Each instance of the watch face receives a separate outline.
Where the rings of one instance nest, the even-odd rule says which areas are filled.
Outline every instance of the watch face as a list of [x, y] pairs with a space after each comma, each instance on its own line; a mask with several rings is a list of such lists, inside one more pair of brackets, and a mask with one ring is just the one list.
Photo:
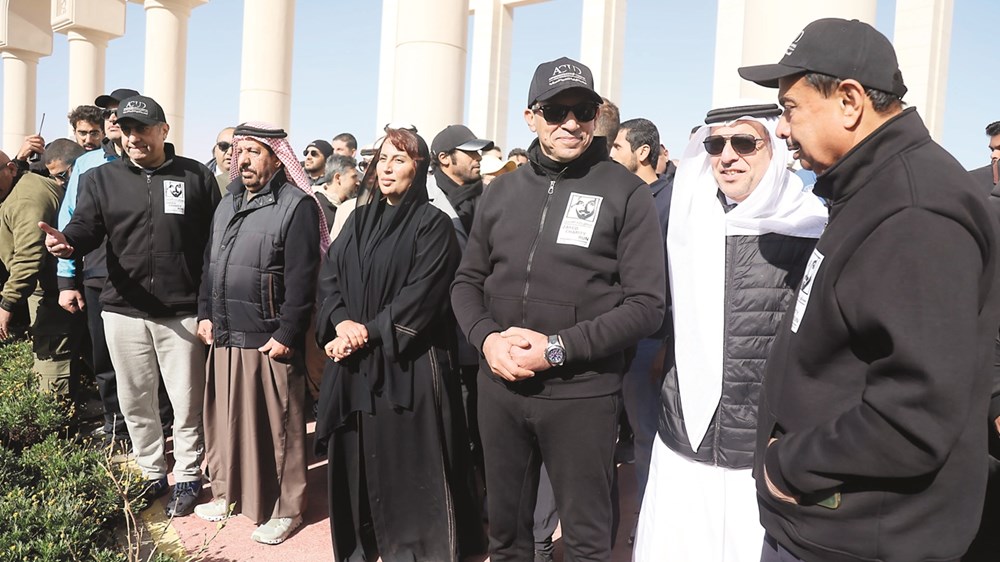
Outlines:
[[558, 365], [563, 363], [565, 359], [565, 350], [560, 347], [552, 347], [546, 350], [546, 358], [549, 363], [554, 365]]

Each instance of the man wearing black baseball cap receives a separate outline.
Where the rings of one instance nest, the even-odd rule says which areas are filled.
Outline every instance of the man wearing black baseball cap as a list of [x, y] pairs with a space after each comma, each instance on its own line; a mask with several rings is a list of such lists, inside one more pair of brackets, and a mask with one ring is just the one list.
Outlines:
[[303, 167], [307, 176], [314, 185], [323, 183], [327, 159], [334, 153], [332, 145], [326, 141], [321, 139], [317, 139], [309, 144], [303, 152], [305, 159], [303, 163]]
[[433, 138], [431, 145], [431, 151], [433, 162], [433, 175], [437, 187], [441, 189], [462, 223], [463, 233], [466, 237], [471, 228], [476, 205], [483, 191], [482, 177], [480, 171], [481, 151], [495, 146], [492, 141], [478, 138], [463, 124], [448, 125]]
[[592, 73], [583, 63], [563, 58], [538, 65], [531, 83], [524, 118], [537, 138], [527, 150], [530, 163], [495, 179], [479, 203], [469, 240], [452, 289], [453, 308], [467, 340], [482, 353], [478, 377], [480, 429], [485, 457], [492, 561], [532, 560], [534, 545], [530, 528], [542, 461], [548, 472], [560, 514], [567, 560], [611, 560], [612, 512], [611, 493], [621, 385], [625, 362], [624, 350], [659, 328], [666, 308], [662, 237], [653, 199], [647, 184], [610, 159], [604, 137], [594, 137], [594, 123], [602, 97], [595, 91]]
[[755, 463], [761, 521], [767, 533], [761, 560], [955, 560], [962, 557], [975, 534], [982, 511], [987, 472], [987, 419], [997, 418], [1000, 403], [990, 404], [994, 345], [1000, 313], [997, 223], [980, 188], [950, 155], [932, 140], [914, 108], [903, 110], [901, 98], [906, 91], [891, 43], [871, 26], [854, 20], [825, 19], [812, 22], [795, 38], [778, 64], [740, 68], [741, 76], [766, 87], [777, 87], [783, 114], [777, 130], [805, 166], [818, 173], [814, 192], [830, 203], [830, 220], [809, 261], [797, 297], [773, 343], [761, 390]]
[[117, 394], [139, 466], [147, 480], [144, 496], [151, 501], [169, 491], [164, 441], [156, 397], [161, 379], [173, 406], [174, 473], [176, 485], [167, 507], [167, 516], [184, 516], [192, 512], [201, 486], [202, 436], [201, 425], [205, 378], [205, 348], [196, 335], [198, 295], [203, 259], [213, 213], [220, 196], [213, 174], [199, 162], [176, 155], [166, 138], [169, 128], [162, 108], [154, 99], [139, 95], [122, 99], [115, 113], [122, 132], [123, 158], [98, 166], [82, 177], [76, 211], [61, 232], [41, 222], [49, 252], [63, 259], [85, 254], [102, 244], [107, 248], [107, 280], [101, 294], [104, 326], [111, 359], [117, 370]]

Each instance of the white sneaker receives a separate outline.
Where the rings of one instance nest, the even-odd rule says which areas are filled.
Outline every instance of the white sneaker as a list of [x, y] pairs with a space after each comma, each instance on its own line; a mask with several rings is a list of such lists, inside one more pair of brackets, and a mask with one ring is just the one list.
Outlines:
[[227, 519], [232, 516], [232, 513], [226, 499], [224, 498], [219, 498], [206, 503], [195, 506], [194, 511], [195, 515], [204, 520], [212, 522], [217, 522]]
[[276, 545], [281, 543], [298, 527], [302, 524], [302, 516], [297, 516], [293, 518], [275, 518], [260, 526], [252, 533], [251, 537], [254, 541], [265, 544]]

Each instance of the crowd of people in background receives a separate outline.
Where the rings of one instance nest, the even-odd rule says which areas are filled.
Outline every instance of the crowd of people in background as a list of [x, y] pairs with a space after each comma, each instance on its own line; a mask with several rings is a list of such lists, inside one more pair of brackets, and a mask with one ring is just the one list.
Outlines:
[[[776, 64], [739, 68], [742, 78], [777, 91], [776, 100], [741, 100], [711, 108], [673, 161], [655, 124], [639, 115], [622, 121], [616, 104], [597, 93], [589, 67], [566, 57], [537, 65], [522, 113], [533, 143], [507, 152], [458, 122], [434, 133], [430, 143], [411, 125], [388, 124], [380, 138], [361, 148], [351, 132], [313, 141], [299, 152], [276, 124], [250, 121], [221, 128], [207, 163], [175, 153], [163, 107], [134, 89], [120, 88], [68, 113], [75, 139], [27, 138], [13, 159], [0, 151], [0, 338], [10, 338], [20, 316], [29, 326], [40, 389], [79, 403], [96, 390], [104, 417], [90, 437], [135, 456], [149, 502], [165, 496], [166, 515], [218, 521], [241, 514], [255, 523], [252, 541], [279, 545], [302, 525], [307, 499], [308, 455], [326, 456], [333, 553], [336, 561], [453, 561], [488, 551], [492, 561], [552, 561], [554, 531], [561, 521], [564, 560], [610, 561], [618, 526], [625, 523], [634, 561], [956, 560], [991, 531], [987, 485], [994, 470], [987, 449], [1000, 431], [1000, 400], [994, 361], [1000, 318], [1000, 121], [987, 125], [991, 164], [968, 173], [930, 137], [914, 108], [905, 108], [906, 88], [890, 41], [865, 23], [828, 18], [807, 25]], [[635, 463], [638, 514], [620, 514], [616, 463]]]

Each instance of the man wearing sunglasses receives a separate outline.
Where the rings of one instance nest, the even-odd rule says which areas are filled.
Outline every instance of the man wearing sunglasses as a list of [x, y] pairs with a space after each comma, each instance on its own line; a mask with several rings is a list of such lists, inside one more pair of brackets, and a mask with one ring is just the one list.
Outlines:
[[303, 167], [306, 173], [313, 185], [317, 185], [322, 183], [326, 172], [326, 160], [334, 153], [332, 145], [328, 142], [324, 140], [318, 139], [309, 144], [303, 152], [304, 158]]
[[216, 178], [220, 191], [223, 197], [228, 193], [226, 189], [230, 183], [230, 169], [232, 160], [233, 152], [232, 142], [234, 127], [226, 127], [220, 131], [213, 147], [213, 156], [215, 164]]
[[[803, 275], [809, 257], [826, 222], [827, 211], [818, 198], [804, 190], [801, 180], [788, 169], [789, 151], [775, 133], [781, 109], [775, 103], [747, 102], [712, 110], [690, 140], [675, 177], [666, 242], [667, 246], [673, 337], [668, 342], [666, 373], [658, 393], [657, 423], [635, 547], [635, 560], [658, 560], [672, 556], [684, 561], [729, 562], [754, 559], [759, 553], [764, 530], [758, 524], [756, 490], [751, 473], [755, 444], [756, 402], [771, 341]], [[706, 506], [695, 510], [677, 509], [682, 505]]]
[[[0, 259], [10, 275], [0, 289], [0, 340], [10, 337], [10, 320], [13, 309], [27, 303], [31, 323], [32, 345], [35, 357], [34, 370], [39, 376], [41, 391], [76, 399], [77, 383], [72, 361], [75, 350], [74, 339], [80, 337], [79, 330], [74, 328], [74, 318], [59, 307], [55, 259], [44, 250], [43, 239], [37, 231], [37, 222], [54, 220], [64, 193], [64, 183], [29, 172], [21, 174], [5, 153], [0, 153]], [[49, 169], [70, 167], [85, 150], [71, 139], [57, 139], [47, 146], [43, 157]]]
[[479, 372], [479, 421], [485, 458], [490, 528], [491, 561], [532, 560], [534, 546], [531, 528], [541, 463], [547, 468], [560, 514], [567, 560], [609, 560], [611, 556], [613, 461], [626, 349], [659, 328], [666, 304], [662, 238], [651, 191], [643, 181], [609, 159], [606, 141], [593, 135], [601, 97], [595, 90], [591, 69], [565, 57], [538, 65], [531, 83], [524, 118], [536, 138], [527, 151], [530, 163], [496, 179], [481, 199], [465, 253], [452, 288], [452, 303], [459, 322], [470, 343], [482, 353]]
[[987, 480], [987, 432], [1000, 410], [994, 383], [995, 343], [1000, 314], [997, 220], [981, 188], [931, 136], [914, 108], [904, 109], [905, 87], [892, 43], [867, 23], [831, 18], [814, 21], [795, 37], [779, 63], [739, 68], [742, 78], [776, 89], [783, 111], [777, 131], [804, 165], [818, 174], [814, 192], [830, 202], [830, 220], [813, 253], [798, 293], [773, 344], [761, 391], [754, 467], [762, 523], [767, 533], [761, 560], [958, 560], [964, 555], [980, 522]]

